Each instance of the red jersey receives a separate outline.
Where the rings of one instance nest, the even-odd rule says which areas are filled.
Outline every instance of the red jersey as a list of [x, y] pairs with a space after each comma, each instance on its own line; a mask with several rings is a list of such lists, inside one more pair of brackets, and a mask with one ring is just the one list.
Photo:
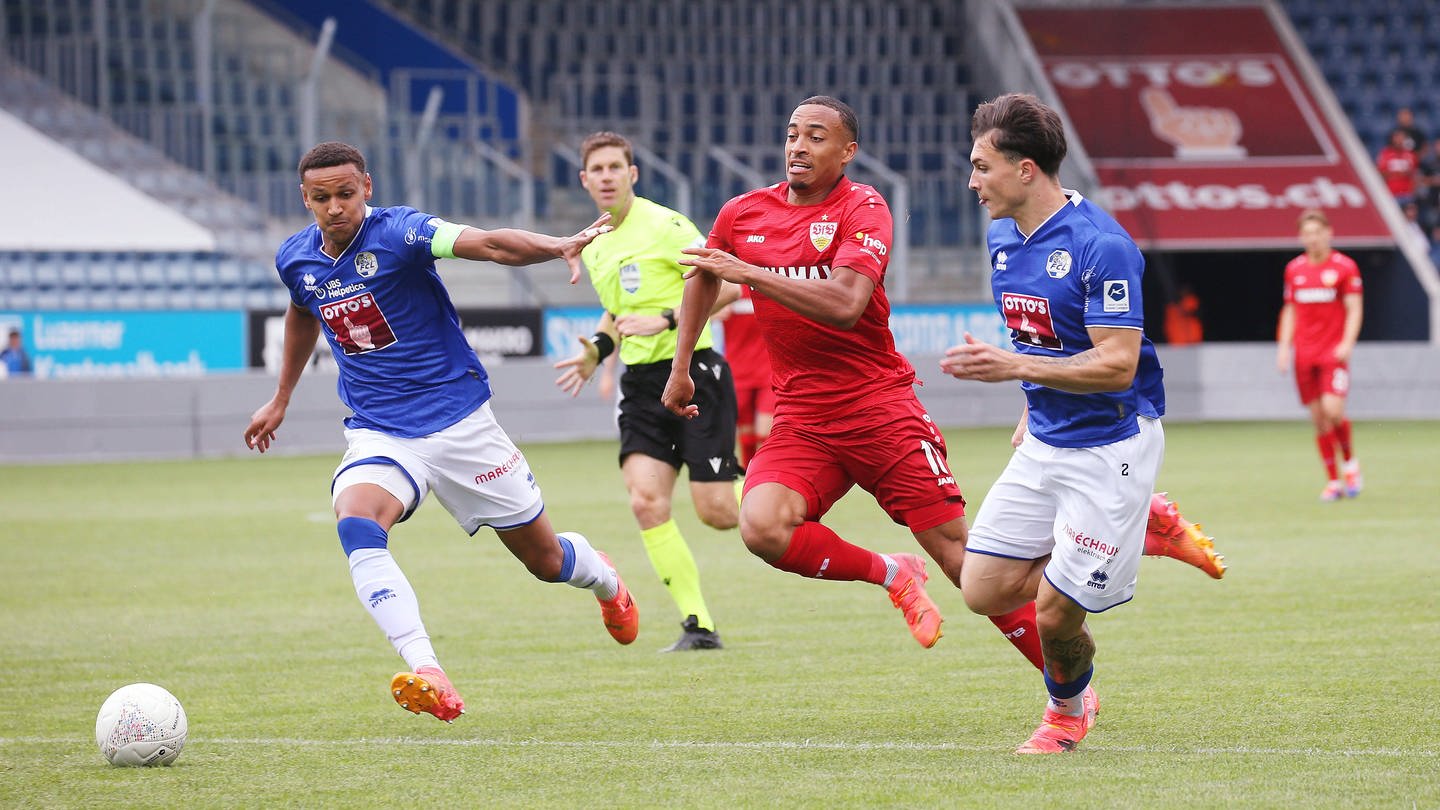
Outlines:
[[1416, 153], [1407, 149], [1398, 149], [1387, 145], [1377, 156], [1377, 166], [1392, 195], [1402, 198], [1414, 196], [1416, 190], [1416, 183], [1418, 168], [1418, 159]]
[[707, 245], [731, 253], [747, 263], [793, 278], [819, 280], [829, 278], [834, 267], [847, 267], [870, 278], [876, 284], [870, 300], [853, 329], [841, 330], [803, 317], [756, 291], [753, 296], [756, 319], [760, 326], [773, 369], [772, 382], [777, 398], [776, 415], [794, 414], [829, 418], [861, 406], [913, 396], [914, 368], [896, 349], [888, 323], [890, 307], [883, 285], [893, 227], [888, 204], [873, 187], [843, 178], [819, 205], [799, 206], [787, 202], [788, 182], [745, 193], [728, 201], [718, 214]]
[[1330, 356], [1343, 335], [1345, 316], [1344, 295], [1362, 293], [1362, 284], [1357, 265], [1346, 255], [1334, 250], [1319, 264], [1312, 263], [1305, 253], [1289, 261], [1285, 269], [1284, 302], [1292, 306], [1294, 317], [1294, 344], [1298, 363], [1303, 360], [1319, 360]]
[[768, 352], [756, 318], [752, 290], [747, 286], [742, 285], [740, 298], [730, 305], [730, 315], [723, 320], [724, 355], [731, 369], [735, 387], [739, 389], [769, 388], [772, 372]]

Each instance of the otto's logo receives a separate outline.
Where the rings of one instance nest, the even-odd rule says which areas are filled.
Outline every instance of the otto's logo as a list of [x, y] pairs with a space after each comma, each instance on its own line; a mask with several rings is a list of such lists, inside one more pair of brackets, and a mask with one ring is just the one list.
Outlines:
[[1070, 272], [1072, 264], [1071, 254], [1062, 249], [1057, 249], [1048, 255], [1046, 265], [1046, 272], [1051, 278], [1062, 279]]
[[838, 229], [838, 223], [825, 221], [810, 223], [810, 241], [817, 251], [824, 251], [833, 241]]
[[367, 292], [350, 298], [325, 304], [320, 307], [321, 316], [346, 355], [353, 355], [380, 349], [392, 344], [396, 341], [395, 335], [372, 295]]
[[378, 262], [374, 254], [369, 252], [361, 252], [356, 257], [354, 261], [356, 269], [361, 277], [368, 278], [374, 275], [378, 270]]
[[1002, 311], [1008, 328], [1012, 330], [1012, 342], [1018, 346], [1023, 345], [1056, 350], [1062, 349], [1063, 345], [1055, 330], [1048, 299], [1040, 297], [1002, 291], [1001, 298]]

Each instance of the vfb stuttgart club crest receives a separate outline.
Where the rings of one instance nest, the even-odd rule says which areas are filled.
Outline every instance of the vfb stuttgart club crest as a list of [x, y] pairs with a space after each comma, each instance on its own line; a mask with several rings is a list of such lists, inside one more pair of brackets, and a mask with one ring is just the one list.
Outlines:
[[810, 241], [817, 251], [823, 252], [832, 242], [838, 230], [838, 222], [821, 221], [810, 223]]

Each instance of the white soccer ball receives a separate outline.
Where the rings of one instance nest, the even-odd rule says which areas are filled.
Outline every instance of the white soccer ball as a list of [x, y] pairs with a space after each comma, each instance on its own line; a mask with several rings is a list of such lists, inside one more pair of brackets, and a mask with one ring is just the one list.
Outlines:
[[188, 721], [181, 703], [166, 689], [150, 683], [136, 683], [119, 688], [107, 698], [100, 709], [96, 723], [96, 739], [102, 754], [111, 764], [119, 766], [151, 766], [172, 764], [179, 755], [188, 736]]

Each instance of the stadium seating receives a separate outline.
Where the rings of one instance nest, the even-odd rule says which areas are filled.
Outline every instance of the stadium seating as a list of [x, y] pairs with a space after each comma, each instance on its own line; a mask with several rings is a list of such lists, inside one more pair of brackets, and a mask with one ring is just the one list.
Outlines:
[[1418, 128], [1432, 138], [1440, 134], [1440, 18], [1432, 0], [1385, 0], [1364, 4], [1335, 0], [1285, 0], [1281, 2], [1371, 154], [1379, 153], [1394, 125], [1396, 111], [1401, 107], [1411, 107]]

